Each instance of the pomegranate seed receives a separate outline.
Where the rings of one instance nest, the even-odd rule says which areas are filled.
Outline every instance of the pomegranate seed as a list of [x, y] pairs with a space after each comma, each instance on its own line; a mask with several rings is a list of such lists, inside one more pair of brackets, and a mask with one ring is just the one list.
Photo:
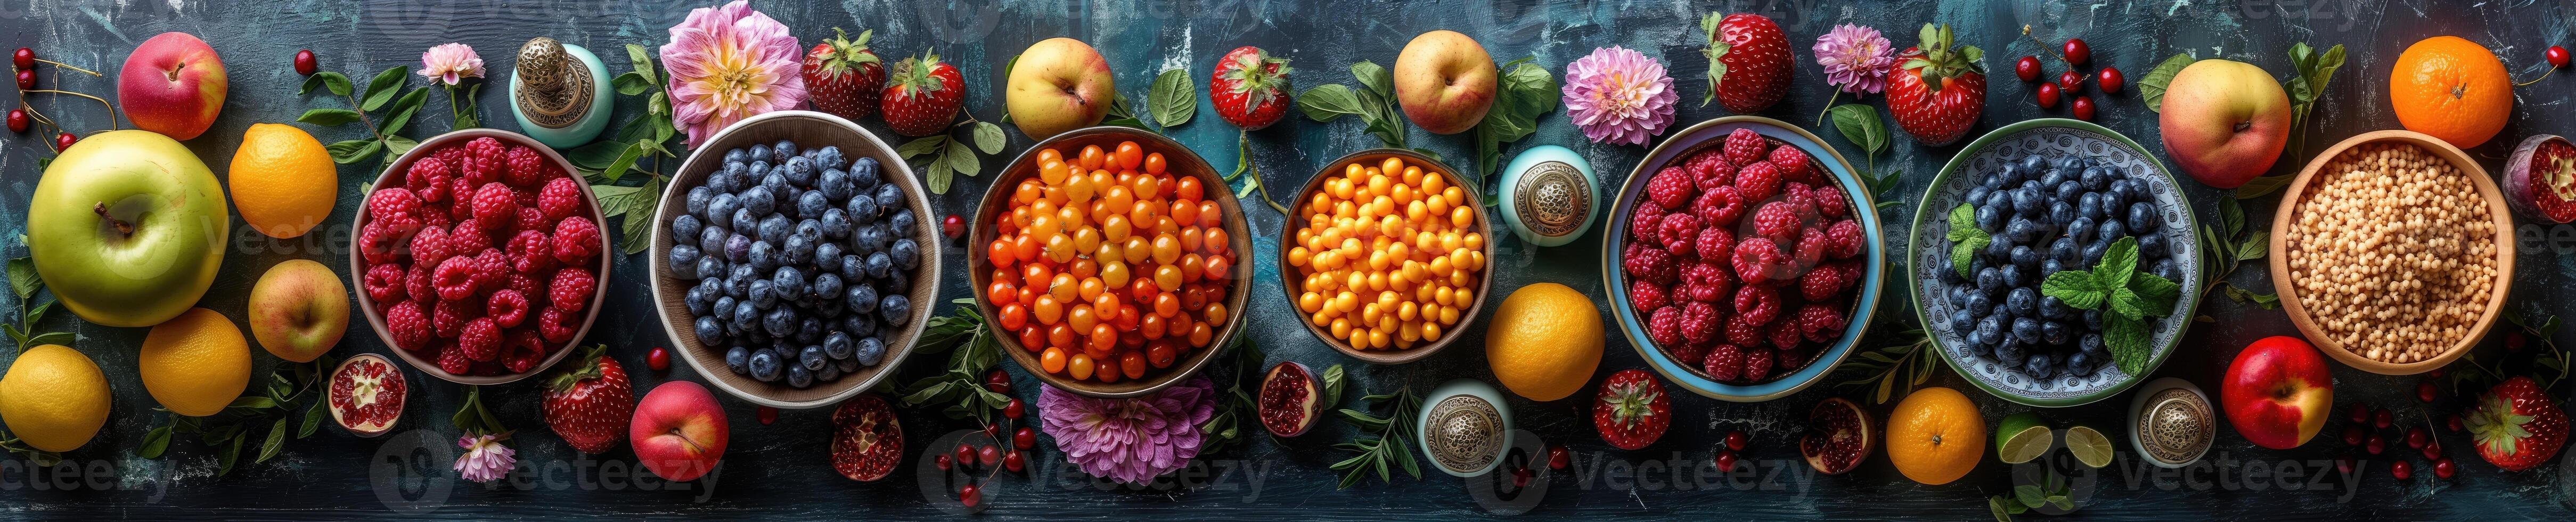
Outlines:
[[2089, 47], [2081, 38], [2070, 38], [2063, 45], [2061, 50], [2067, 61], [2076, 66], [2082, 66], [2088, 62], [2090, 57]]
[[981, 465], [988, 468], [994, 466], [999, 465], [1001, 460], [1001, 453], [999, 447], [994, 445], [983, 445], [977, 452]]
[[2041, 64], [2035, 56], [2025, 56], [2016, 61], [2014, 69], [2016, 75], [2024, 82], [2037, 82], [2041, 73]]
[[943, 454], [934, 456], [934, 464], [937, 469], [944, 471], [951, 470], [953, 466], [952, 461], [949, 456]]
[[297, 51], [293, 59], [293, 66], [297, 73], [308, 76], [316, 73], [318, 69], [318, 62], [313, 52], [308, 49]]
[[1749, 436], [1745, 433], [1741, 431], [1732, 431], [1726, 436], [1725, 443], [1726, 447], [1731, 450], [1740, 452], [1745, 450], [1749, 443]]
[[2417, 398], [2422, 402], [2432, 402], [2436, 397], [2436, 386], [2430, 381], [2419, 382], [2417, 389]]
[[2364, 440], [2365, 434], [2364, 430], [2358, 426], [2348, 426], [2343, 433], [2342, 439], [2347, 446], [2358, 446], [2362, 444]]
[[[2554, 67], [2566, 67], [2569, 62], [2569, 55], [2567, 50], [2561, 46], [2551, 46], [2545, 52], [2546, 60]], [[25, 50], [21, 48], [22, 54]]]
[[55, 140], [55, 144], [58, 151], [69, 148], [76, 144], [79, 138], [68, 132], [59, 133]]
[[942, 220], [942, 230], [945, 235], [950, 238], [955, 238], [962, 237], [965, 233], [965, 224], [960, 216], [953, 214], [949, 214]]
[[[2456, 472], [2456, 467], [2451, 459], [2446, 458], [2442, 458], [2434, 461], [2432, 465], [2435, 475], [2439, 478], [2447, 480], [2453, 478]], [[2563, 61], [2563, 54], [2560, 53], [2561, 61]]]
[[2364, 445], [2367, 453], [2374, 456], [2382, 454], [2386, 448], [2386, 441], [2381, 435], [2375, 434], [2371, 434]]
[[1018, 451], [1013, 451], [1004, 455], [1002, 462], [1005, 469], [1015, 473], [1022, 472], [1025, 468], [1025, 459], [1024, 454]]
[[2385, 429], [2394, 424], [2393, 411], [2384, 408], [2376, 411], [2372, 419], [2372, 423], [2375, 428]]
[[756, 418], [760, 424], [765, 425], [773, 424], [777, 419], [779, 412], [777, 408], [766, 406], [761, 406], [756, 411]]
[[648, 351], [646, 359], [647, 367], [654, 371], [659, 372], [668, 371], [670, 363], [668, 350], [664, 347], [657, 346]]
[[2046, 109], [2052, 109], [2057, 106], [2061, 97], [2061, 92], [2055, 83], [2042, 83], [2035, 91], [2035, 103], [2040, 107]]
[[2056, 83], [2063, 94], [2071, 96], [2082, 94], [2084, 74], [2069, 70], [2061, 73]]
[[2408, 445], [2412, 448], [2417, 449], [2421, 449], [2425, 447], [2429, 441], [2429, 436], [2427, 432], [2421, 428], [2409, 428], [2406, 436]]
[[952, 453], [953, 459], [961, 465], [970, 467], [976, 462], [977, 456], [977, 452], [972, 446], [960, 443]]
[[2351, 423], [2358, 424], [2368, 422], [2370, 415], [2370, 409], [2365, 403], [2356, 402], [2351, 406], [2348, 419]]
[[1561, 470], [1570, 467], [1570, 453], [1564, 446], [1551, 446], [1548, 451], [1548, 465], [1550, 469]]
[[2076, 119], [2084, 121], [2093, 121], [2095, 116], [2095, 105], [2088, 97], [2078, 95], [2071, 103], [2071, 115]]
[[8, 129], [12, 132], [19, 133], [25, 132], [30, 126], [30, 118], [23, 108], [18, 109], [11, 109], [7, 114], [6, 121]]
[[2444, 369], [2440, 368], [2436, 368], [2427, 372], [2427, 376], [2432, 379], [2440, 379], [2444, 377], [2446, 373]]
[[1005, 406], [1002, 410], [1005, 417], [1011, 419], [1021, 419], [1024, 415], [1024, 407], [1022, 402], [1016, 398], [1012, 398]]
[[2105, 67], [2096, 72], [2095, 79], [2101, 91], [2107, 94], [2117, 94], [2125, 83], [2123, 74], [2116, 68]]
[[1012, 437], [1013, 446], [1017, 449], [1026, 450], [1033, 448], [1035, 441], [1035, 433], [1032, 429], [1025, 427], [1021, 427], [1016, 430]]
[[2412, 466], [2411, 461], [2401, 459], [2392, 463], [2390, 468], [2390, 472], [2393, 477], [2399, 480], [2407, 480], [2411, 479], [2412, 473]]
[[971, 508], [976, 507], [980, 502], [980, 488], [974, 484], [966, 484], [961, 487], [959, 491], [959, 500], [963, 506]]
[[35, 61], [35, 56], [31, 49], [26, 47], [20, 47], [13, 54], [13, 64], [17, 69], [26, 70], [33, 68]]

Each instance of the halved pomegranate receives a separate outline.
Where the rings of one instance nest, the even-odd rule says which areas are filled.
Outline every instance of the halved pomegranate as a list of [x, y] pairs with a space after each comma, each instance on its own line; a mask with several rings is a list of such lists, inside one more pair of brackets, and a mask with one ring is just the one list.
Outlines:
[[890, 474], [903, 456], [904, 440], [900, 424], [886, 400], [876, 394], [865, 394], [844, 402], [833, 414], [833, 422], [836, 428], [830, 447], [832, 466], [843, 476], [857, 481], [870, 482], [882, 479]]
[[1269, 370], [1260, 389], [1258, 401], [1258, 414], [1264, 427], [1277, 437], [1293, 437], [1301, 435], [1310, 429], [1321, 412], [1322, 405], [1319, 400], [1320, 386], [1307, 367], [1292, 361], [1283, 361]]
[[1800, 441], [1800, 450], [1806, 461], [1817, 471], [1830, 475], [1846, 473], [1856, 468], [1872, 454], [1881, 437], [1876, 421], [1864, 410], [1851, 401], [1840, 398], [1828, 398], [1811, 409], [1808, 430]]
[[405, 380], [400, 371], [384, 357], [371, 353], [356, 355], [340, 363], [332, 374], [328, 396], [330, 414], [339, 426], [361, 437], [374, 437], [386, 434], [402, 415], [407, 391]]
[[2510, 157], [2505, 175], [2504, 191], [2512, 209], [2526, 218], [2554, 223], [2576, 222], [2576, 147], [2557, 135], [2534, 135], [2521, 143]]

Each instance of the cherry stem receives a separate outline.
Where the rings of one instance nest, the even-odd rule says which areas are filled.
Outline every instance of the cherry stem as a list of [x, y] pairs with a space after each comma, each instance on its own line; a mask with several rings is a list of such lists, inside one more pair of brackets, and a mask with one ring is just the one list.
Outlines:
[[2050, 49], [2046, 43], [2038, 40], [2031, 34], [2032, 26], [2025, 24], [2022, 28], [2022, 35], [2028, 40], [2039, 46], [2043, 54], [2048, 54], [2073, 67], [2074, 63], [2061, 54], [2055, 51]]
[[2514, 84], [2515, 87], [2531, 85], [2549, 77], [2559, 67], [2553, 66], [2545, 70], [2543, 74], [2528, 81], [2520, 82]]
[[42, 59], [34, 59], [34, 61], [53, 65], [59, 67], [87, 74], [96, 77], [104, 77], [101, 73], [96, 72], [60, 62]]
[[130, 237], [134, 232], [134, 224], [118, 219], [110, 215], [105, 202], [98, 202], [94, 204], [93, 212], [101, 218], [107, 221], [122, 235]]

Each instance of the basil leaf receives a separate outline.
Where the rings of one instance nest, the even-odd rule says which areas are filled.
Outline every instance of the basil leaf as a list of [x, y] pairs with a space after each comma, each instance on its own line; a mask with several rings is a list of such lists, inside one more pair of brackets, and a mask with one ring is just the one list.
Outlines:
[[958, 173], [970, 176], [980, 175], [981, 159], [965, 142], [949, 138], [942, 154], [946, 159], [950, 169]]
[[638, 74], [649, 83], [659, 83], [659, 79], [652, 62], [650, 53], [647, 48], [641, 45], [629, 43], [626, 47], [630, 61], [631, 72]]
[[410, 73], [407, 65], [398, 65], [381, 72], [372, 79], [367, 89], [365, 98], [359, 108], [364, 111], [376, 111], [399, 95]]
[[326, 146], [326, 151], [330, 153], [335, 163], [350, 164], [374, 156], [383, 148], [384, 144], [379, 140], [367, 139], [369, 140], [350, 140], [339, 142]]
[[2098, 309], [2108, 296], [2089, 272], [2068, 270], [2051, 274], [2042, 282], [2041, 293], [2046, 296], [2058, 298], [2067, 306], [2077, 309]]
[[1874, 106], [1860, 103], [1853, 103], [1833, 107], [1827, 110], [1837, 132], [1848, 141], [1859, 147], [1867, 154], [1874, 155], [1880, 152], [1887, 146], [1890, 137], [1882, 119]]
[[299, 89], [297, 94], [301, 96], [310, 94], [317, 87], [323, 88], [334, 95], [345, 96], [350, 93], [352, 86], [350, 81], [345, 76], [338, 73], [325, 71], [308, 76]]
[[2178, 53], [2153, 68], [2137, 82], [2144, 103], [2151, 111], [2160, 112], [2160, 103], [2165, 94], [2172, 79], [2183, 69], [2196, 60], [2186, 53]]
[[2269, 240], [2268, 231], [2257, 230], [2253, 232], [2243, 243], [2238, 246], [2238, 250], [2234, 254], [2234, 258], [2239, 261], [2244, 261], [2260, 259], [2268, 255]]
[[1185, 68], [1174, 68], [1162, 72], [1151, 86], [1148, 95], [1148, 105], [1157, 123], [1166, 128], [1182, 125], [1192, 119], [1198, 107], [1195, 84], [1189, 77], [1189, 70]]
[[1372, 93], [1382, 98], [1392, 98], [1392, 78], [1388, 70], [1379, 65], [1367, 60], [1362, 60], [1350, 66], [1350, 70], [1357, 81]]
[[411, 118], [423, 105], [429, 92], [428, 87], [416, 88], [404, 95], [390, 107], [390, 115], [383, 126], [379, 127], [380, 131], [388, 135], [396, 134], [408, 123]]
[[297, 118], [298, 122], [308, 123], [323, 126], [337, 126], [359, 121], [361, 115], [356, 111], [334, 108], [315, 108], [307, 111]]
[[1298, 107], [1309, 119], [1319, 122], [1330, 122], [1344, 115], [1360, 115], [1364, 114], [1357, 98], [1351, 89], [1341, 84], [1327, 84], [1308, 89], [1298, 96]]
[[630, 72], [617, 76], [613, 81], [616, 91], [623, 95], [633, 96], [641, 94], [654, 87], [653, 83], [644, 77], [642, 72]]
[[[31, 298], [42, 283], [41, 278], [35, 267], [31, 257], [18, 257], [9, 260], [7, 266], [7, 275], [12, 290], [22, 302], [27, 299]], [[33, 326], [32, 321], [26, 321], [28, 326]]]
[[1007, 137], [999, 126], [993, 123], [980, 121], [972, 126], [972, 136], [975, 142], [976, 148], [986, 154], [999, 154], [1007, 142]]

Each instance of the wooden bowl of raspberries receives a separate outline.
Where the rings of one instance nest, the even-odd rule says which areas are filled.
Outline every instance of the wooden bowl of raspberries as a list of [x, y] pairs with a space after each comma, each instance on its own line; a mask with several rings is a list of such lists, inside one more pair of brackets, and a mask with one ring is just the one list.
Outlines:
[[545, 145], [519, 133], [490, 129], [466, 129], [431, 137], [396, 159], [377, 179], [356, 217], [349, 270], [364, 317], [396, 355], [421, 372], [452, 382], [473, 385], [503, 384], [526, 378], [564, 358], [594, 323], [609, 284], [612, 250], [595, 197], [567, 160]]
[[[1619, 325], [1648, 364], [1680, 387], [1723, 401], [1758, 402], [1792, 394], [1818, 381], [1849, 353], [1868, 325], [1878, 300], [1885, 261], [1874, 198], [1846, 161], [1814, 135], [1782, 121], [1753, 116], [1732, 116], [1706, 121], [1683, 130], [1653, 149], [1630, 175], [1613, 205], [1603, 251], [1604, 278]], [[1723, 251], [1714, 258], [1701, 250]]]

